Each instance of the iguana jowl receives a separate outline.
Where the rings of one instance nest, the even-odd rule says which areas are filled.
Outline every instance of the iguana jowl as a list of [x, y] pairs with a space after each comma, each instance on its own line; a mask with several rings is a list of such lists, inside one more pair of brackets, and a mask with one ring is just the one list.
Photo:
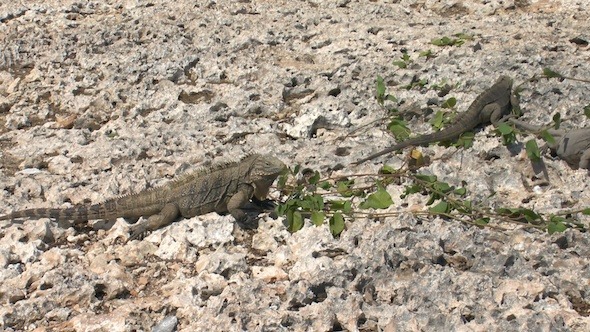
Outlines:
[[501, 120], [505, 116], [509, 114], [514, 106], [518, 105], [518, 102], [512, 93], [513, 80], [509, 77], [505, 76], [501, 76], [497, 82], [478, 96], [464, 113], [458, 115], [456, 121], [451, 125], [437, 132], [408, 139], [381, 151], [359, 160], [353, 163], [357, 165], [380, 156], [411, 146], [425, 145], [434, 142], [443, 141], [453, 139], [458, 137], [463, 133], [473, 129], [478, 125], [490, 122], [494, 124]]
[[[555, 141], [553, 144], [547, 143], [548, 147], [561, 159], [565, 161], [573, 168], [590, 169], [590, 128], [581, 128], [568, 131], [551, 129], [547, 129], [547, 132], [554, 137]], [[509, 119], [514, 125], [523, 130], [524, 130], [539, 134], [544, 128], [529, 124], [525, 122], [514, 119]]]
[[252, 154], [236, 162], [219, 164], [182, 177], [162, 186], [108, 200], [102, 203], [91, 205], [79, 205], [63, 209], [41, 208], [21, 210], [6, 215], [0, 216], [0, 220], [27, 218], [35, 219], [48, 218], [81, 222], [97, 219], [111, 220], [119, 217], [130, 218], [149, 217], [132, 226], [130, 239], [140, 238], [145, 232], [157, 229], [169, 224], [179, 217], [188, 218], [212, 212], [224, 213], [229, 212], [238, 222], [245, 221], [246, 215], [242, 209], [253, 197], [264, 201], [273, 182], [286, 168], [285, 164], [275, 157], [267, 155]]

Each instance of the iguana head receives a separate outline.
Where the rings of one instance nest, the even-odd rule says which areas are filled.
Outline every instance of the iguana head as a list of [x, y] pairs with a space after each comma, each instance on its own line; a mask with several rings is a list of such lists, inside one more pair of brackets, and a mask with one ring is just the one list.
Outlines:
[[282, 161], [275, 157], [270, 155], [259, 155], [257, 154], [252, 156], [253, 160], [249, 175], [250, 180], [253, 184], [255, 188], [254, 195], [257, 199], [264, 200], [268, 194], [269, 188], [277, 177], [287, 169], [286, 165]]

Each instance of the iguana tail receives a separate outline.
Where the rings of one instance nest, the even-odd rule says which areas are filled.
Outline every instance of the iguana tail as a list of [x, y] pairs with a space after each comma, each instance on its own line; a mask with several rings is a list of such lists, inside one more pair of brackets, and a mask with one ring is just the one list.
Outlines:
[[0, 216], [0, 220], [22, 219], [25, 218], [33, 219], [48, 218], [59, 220], [68, 220], [76, 222], [86, 221], [96, 219], [108, 219], [111, 215], [107, 205], [100, 204], [93, 205], [77, 205], [70, 208], [61, 209], [51, 208], [40, 208], [28, 209], [12, 212], [12, 213]]

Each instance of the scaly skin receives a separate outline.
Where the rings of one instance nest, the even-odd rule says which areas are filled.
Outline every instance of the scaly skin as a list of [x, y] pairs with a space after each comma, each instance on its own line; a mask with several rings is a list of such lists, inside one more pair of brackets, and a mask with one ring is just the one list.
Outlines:
[[415, 146], [426, 145], [433, 142], [449, 140], [459, 137], [463, 133], [469, 131], [481, 124], [489, 123], [490, 122], [494, 124], [510, 113], [513, 107], [518, 104], [512, 93], [513, 80], [509, 77], [505, 76], [501, 76], [496, 83], [478, 96], [464, 113], [459, 116], [454, 124], [437, 132], [420, 136], [403, 141], [388, 148], [357, 161], [353, 164], [357, 165], [376, 158], [383, 155], [402, 149], [409, 146]]
[[[554, 151], [559, 158], [565, 161], [573, 168], [590, 169], [590, 128], [581, 128], [567, 131], [551, 129], [547, 129], [547, 132], [555, 138], [555, 143], [551, 144], [547, 143], [550, 149]], [[508, 119], [518, 128], [537, 134], [545, 128], [532, 125], [525, 122], [514, 119]]]
[[163, 186], [108, 200], [100, 204], [88, 205], [78, 205], [64, 209], [40, 208], [16, 211], [6, 215], [0, 216], [0, 220], [27, 218], [31, 219], [48, 218], [81, 222], [97, 219], [113, 219], [121, 217], [132, 219], [143, 217], [148, 218], [132, 226], [132, 233], [130, 239], [140, 238], [145, 232], [157, 229], [169, 224], [180, 217], [188, 218], [212, 212], [224, 213], [228, 212], [239, 222], [245, 221], [246, 215], [242, 209], [253, 197], [264, 201], [273, 182], [287, 167], [275, 156], [252, 154], [237, 162], [219, 164], [180, 178]]

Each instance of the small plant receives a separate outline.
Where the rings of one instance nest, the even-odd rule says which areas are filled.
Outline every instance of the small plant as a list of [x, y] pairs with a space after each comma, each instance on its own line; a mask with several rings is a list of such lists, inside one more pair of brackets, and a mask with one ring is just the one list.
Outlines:
[[[276, 211], [279, 216], [285, 216], [289, 232], [295, 232], [299, 230], [303, 227], [305, 217], [309, 218], [314, 225], [319, 226], [323, 224], [327, 217], [331, 232], [334, 236], [338, 236], [344, 229], [344, 214], [351, 213], [351, 201], [343, 199], [329, 200], [325, 201], [324, 196], [318, 193], [318, 190], [327, 190], [332, 188], [333, 184], [327, 181], [320, 181], [320, 173], [315, 171], [311, 177], [304, 177], [303, 182], [290, 188], [290, 193], [285, 203], [280, 204], [276, 207]], [[337, 183], [338, 191], [343, 197], [350, 196], [356, 194], [350, 189], [353, 182], [342, 180]], [[279, 188], [286, 189], [288, 176], [294, 177], [298, 175], [301, 167], [297, 164], [289, 173], [282, 176], [279, 180]]]
[[415, 88], [423, 89], [428, 83], [428, 80], [426, 79], [421, 79], [419, 80], [413, 81], [409, 84], [404, 87], [407, 90], [411, 90]]
[[[315, 171], [294, 186], [288, 184], [287, 177], [292, 178], [299, 175], [300, 167], [296, 166], [289, 175], [283, 176], [279, 181], [279, 188], [289, 192], [287, 200], [276, 207], [278, 215], [285, 216], [289, 231], [296, 232], [302, 228], [307, 217], [314, 226], [320, 226], [327, 223], [333, 235], [338, 236], [345, 228], [346, 220], [353, 222], [356, 217], [363, 216], [382, 217], [398, 215], [409, 211], [391, 212], [364, 211], [388, 209], [394, 204], [394, 199], [387, 190], [387, 186], [405, 179], [405, 189], [399, 198], [403, 200], [412, 195], [428, 196], [424, 204], [428, 207], [425, 211], [412, 211], [416, 215], [432, 215], [480, 226], [490, 226], [493, 219], [498, 223], [492, 227], [497, 227], [505, 222], [546, 230], [550, 234], [572, 228], [587, 231], [589, 227], [572, 218], [574, 214], [590, 215], [590, 208], [573, 211], [566, 211], [546, 215], [527, 208], [507, 207], [492, 209], [476, 203], [471, 199], [465, 185], [457, 186], [441, 181], [435, 175], [415, 174], [408, 169], [394, 169], [389, 166], [383, 166], [379, 173], [371, 175], [364, 174], [332, 179], [321, 179], [319, 172]], [[375, 179], [373, 184], [357, 186], [353, 178], [368, 177]]]
[[402, 58], [393, 62], [393, 65], [397, 66], [401, 69], [405, 69], [412, 61], [407, 53], [403, 53]]
[[436, 46], [460, 46], [464, 44], [466, 40], [471, 40], [474, 38], [471, 36], [463, 33], [459, 33], [457, 34], [453, 34], [454, 38], [449, 37], [445, 36], [441, 38], [433, 39], [430, 43]]
[[432, 50], [428, 49], [430, 50], [421, 51], [419, 54], [419, 57], [426, 57], [426, 59], [429, 59], [437, 57], [433, 54]]
[[550, 68], [543, 68], [543, 73], [539, 76], [536, 75], [529, 79], [530, 82], [538, 80], [540, 78], [544, 78], [549, 79], [556, 78], [560, 80], [570, 80], [588, 83], [590, 83], [590, 80], [577, 78], [569, 76], [564, 75]]
[[378, 76], [376, 80], [376, 96], [378, 104], [382, 106], [384, 105], [385, 100], [390, 100], [388, 101], [396, 102], [397, 100], [394, 96], [387, 93], [387, 91], [385, 83], [383, 77], [379, 76]]

